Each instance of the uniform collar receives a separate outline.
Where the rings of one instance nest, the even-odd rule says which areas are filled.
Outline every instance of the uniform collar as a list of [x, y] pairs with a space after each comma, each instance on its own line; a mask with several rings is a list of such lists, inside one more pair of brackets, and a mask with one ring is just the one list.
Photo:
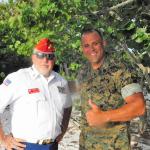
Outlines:
[[[36, 78], [41, 76], [42, 77], [44, 78], [43, 75], [40, 74], [37, 70], [34, 65], [32, 65], [31, 70], [32, 70], [31, 74], [34, 79], [36, 79]], [[54, 79], [56, 75], [54, 71], [52, 71], [50, 75], [51, 76], [49, 76], [47, 81], [49, 82], [53, 79]]]
[[31, 74], [34, 79], [38, 77], [39, 75], [40, 77], [40, 74], [37, 70], [34, 65], [32, 65], [31, 70], [32, 70]]
[[48, 78], [48, 82], [52, 81], [55, 77], [56, 75], [54, 71], [53, 70]]

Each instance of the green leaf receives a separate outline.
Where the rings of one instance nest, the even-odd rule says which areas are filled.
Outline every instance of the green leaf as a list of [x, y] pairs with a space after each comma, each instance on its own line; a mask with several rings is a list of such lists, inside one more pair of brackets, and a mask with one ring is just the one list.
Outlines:
[[130, 22], [132, 23], [128, 26], [130, 27], [127, 27], [127, 30], [130, 30], [136, 28], [136, 26], [135, 22]]
[[141, 38], [137, 38], [135, 41], [138, 43], [142, 43], [143, 41], [143, 39]]
[[114, 29], [113, 28], [109, 26], [107, 29], [108, 34], [109, 33], [113, 33], [114, 31]]

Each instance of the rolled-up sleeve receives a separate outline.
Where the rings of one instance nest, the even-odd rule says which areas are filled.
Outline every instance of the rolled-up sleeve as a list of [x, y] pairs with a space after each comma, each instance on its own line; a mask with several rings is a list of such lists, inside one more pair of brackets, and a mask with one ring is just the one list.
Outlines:
[[141, 86], [137, 83], [131, 83], [133, 84], [129, 84], [123, 87], [121, 90], [122, 97], [125, 99], [127, 97], [136, 93], [142, 92], [142, 90]]

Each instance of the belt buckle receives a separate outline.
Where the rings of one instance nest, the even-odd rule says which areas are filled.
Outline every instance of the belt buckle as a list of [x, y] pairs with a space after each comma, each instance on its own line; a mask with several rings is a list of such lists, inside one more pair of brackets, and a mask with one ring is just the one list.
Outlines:
[[54, 142], [54, 140], [50, 139], [46, 139], [42, 140], [38, 140], [37, 144], [43, 145], [50, 144]]

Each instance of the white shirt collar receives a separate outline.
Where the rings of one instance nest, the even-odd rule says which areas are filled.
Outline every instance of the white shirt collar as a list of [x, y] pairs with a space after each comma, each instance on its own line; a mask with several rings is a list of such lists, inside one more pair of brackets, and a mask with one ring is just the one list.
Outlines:
[[31, 70], [32, 70], [31, 74], [34, 79], [38, 77], [39, 75], [40, 77], [40, 74], [37, 70], [34, 65], [32, 65]]
[[[40, 76], [44, 77], [45, 78], [43, 75], [41, 75], [35, 67], [33, 64], [31, 68], [32, 72], [31, 74], [34, 79]], [[50, 75], [47, 79], [48, 83], [49, 82], [53, 79], [54, 79], [56, 75], [54, 71], [52, 71]]]

